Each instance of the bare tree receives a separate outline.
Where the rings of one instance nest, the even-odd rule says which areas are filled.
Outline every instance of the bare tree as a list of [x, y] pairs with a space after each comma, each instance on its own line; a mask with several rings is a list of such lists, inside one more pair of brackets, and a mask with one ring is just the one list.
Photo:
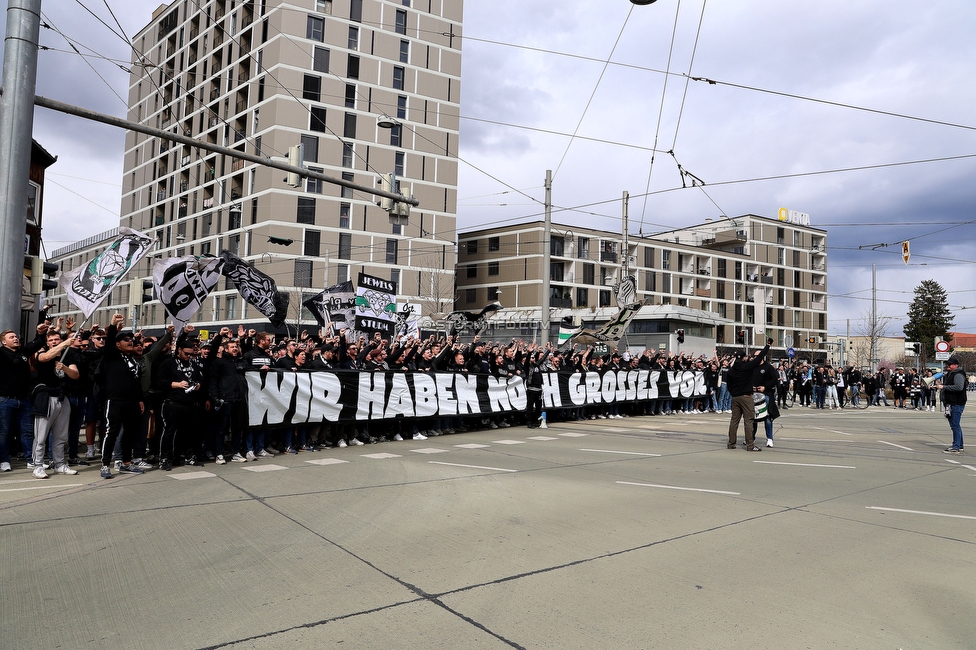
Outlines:
[[878, 314], [873, 320], [869, 311], [860, 319], [855, 327], [855, 332], [862, 338], [854, 347], [854, 357], [858, 366], [865, 366], [870, 365], [873, 369], [881, 359], [874, 355], [879, 355], [879, 347], [880, 341], [888, 336], [888, 329], [894, 317], [886, 314]]

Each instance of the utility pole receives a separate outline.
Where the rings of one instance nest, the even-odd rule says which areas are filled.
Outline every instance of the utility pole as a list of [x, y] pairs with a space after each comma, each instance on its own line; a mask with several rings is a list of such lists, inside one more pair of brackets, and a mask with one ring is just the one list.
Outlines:
[[623, 191], [622, 200], [622, 213], [623, 255], [622, 265], [623, 275], [620, 279], [621, 283], [629, 274], [629, 230], [628, 223], [629, 201], [629, 191]]
[[877, 373], [877, 315], [876, 292], [876, 264], [872, 264], [872, 300], [871, 323], [871, 362], [872, 374]]
[[8, 0], [3, 63], [3, 86], [0, 98], [0, 211], [0, 328], [20, 331], [22, 285], [24, 274], [24, 241], [26, 230], [29, 173], [32, 145], [33, 108], [36, 85], [36, 74], [41, 0]]
[[541, 332], [540, 345], [545, 346], [550, 340], [550, 302], [551, 280], [551, 216], [552, 204], [551, 200], [552, 178], [552, 171], [547, 169], [545, 183], [545, 214], [543, 244], [543, 267], [542, 272], [543, 282], [541, 302]]

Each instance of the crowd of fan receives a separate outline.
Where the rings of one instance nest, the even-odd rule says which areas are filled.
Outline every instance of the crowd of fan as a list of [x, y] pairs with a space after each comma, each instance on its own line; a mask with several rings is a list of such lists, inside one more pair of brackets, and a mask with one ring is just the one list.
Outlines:
[[[206, 462], [247, 462], [275, 456], [409, 438], [418, 439], [481, 428], [539, 427], [542, 414], [542, 372], [646, 370], [702, 372], [706, 395], [675, 399], [664, 389], [658, 399], [563, 408], [547, 414], [549, 419], [574, 420], [703, 413], [732, 413], [726, 375], [733, 356], [694, 356], [651, 351], [597, 354], [593, 347], [561, 349], [519, 340], [462, 344], [457, 337], [351, 337], [345, 329], [330, 337], [307, 333], [277, 342], [269, 332], [224, 328], [208, 341], [199, 341], [191, 325], [174, 342], [172, 326], [161, 338], [123, 329], [123, 317], [117, 314], [108, 326], [76, 331], [73, 320], [41, 323], [34, 340], [22, 346], [16, 333], [9, 330], [0, 335], [0, 471], [10, 471], [12, 454], [26, 461], [36, 478], [47, 478], [47, 469], [64, 474], [77, 474], [73, 467], [100, 461], [102, 477], [111, 478], [113, 470], [138, 474], [157, 465], [163, 471], [182, 464], [198, 467]], [[447, 372], [524, 378], [528, 405], [524, 411], [503, 414], [326, 423], [271, 428], [247, 426], [247, 371], [376, 371]], [[793, 360], [779, 362], [776, 399], [780, 406], [831, 409], [887, 402], [886, 388], [890, 388], [895, 407], [935, 411], [936, 390], [929, 389], [913, 369], [864, 373], [852, 366], [842, 369]], [[87, 449], [79, 448], [82, 427]]]

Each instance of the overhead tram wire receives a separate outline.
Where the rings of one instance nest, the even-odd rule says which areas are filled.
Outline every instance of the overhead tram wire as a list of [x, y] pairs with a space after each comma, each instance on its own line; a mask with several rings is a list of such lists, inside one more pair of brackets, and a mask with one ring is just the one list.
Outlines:
[[561, 157], [552, 175], [552, 180], [557, 176], [579, 130], [607, 70], [625, 29], [633, 12], [634, 6], [631, 6], [623, 23], [609, 55], [606, 60], [590, 96], [575, 128], [574, 132]]
[[675, 149], [688, 90], [690, 83], [690, 79], [696, 55], [700, 37], [707, 0], [703, 0], [699, 21], [692, 52], [687, 72], [680, 106], [676, 122], [674, 136], [671, 147], [671, 152]]
[[48, 16], [44, 16], [42, 11], [42, 16], [49, 28], [61, 36], [68, 44], [82, 59], [96, 75], [123, 104], [127, 105], [126, 101], [119, 95], [111, 85], [98, 71], [87, 58], [83, 56], [71, 40], [59, 29], [53, 23]]
[[656, 153], [664, 110], [664, 106], [667, 94], [668, 81], [670, 77], [670, 68], [673, 55], [681, 2], [678, 0], [676, 8], [667, 62], [667, 68], [662, 89], [661, 98], [654, 139], [652, 147], [654, 151], [651, 156], [643, 200], [640, 223], [638, 233], [642, 234], [652, 176]]

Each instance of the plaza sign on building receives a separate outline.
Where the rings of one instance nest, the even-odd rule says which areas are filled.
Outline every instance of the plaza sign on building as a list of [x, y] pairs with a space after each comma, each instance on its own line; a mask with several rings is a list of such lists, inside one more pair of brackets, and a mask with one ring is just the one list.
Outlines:
[[778, 220], [798, 225], [809, 226], [810, 224], [809, 214], [785, 208], [780, 208], [778, 212]]

